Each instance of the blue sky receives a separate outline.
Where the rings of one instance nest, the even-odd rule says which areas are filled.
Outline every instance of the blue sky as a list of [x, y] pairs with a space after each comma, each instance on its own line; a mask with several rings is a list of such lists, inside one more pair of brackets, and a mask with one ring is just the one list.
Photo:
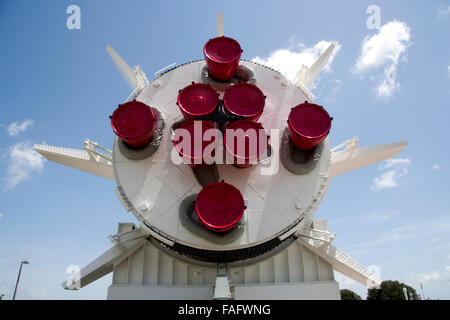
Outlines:
[[[361, 147], [408, 139], [409, 146], [392, 161], [374, 165], [335, 178], [315, 218], [328, 218], [330, 231], [337, 233], [335, 245], [364, 265], [380, 270], [382, 278], [403, 281], [420, 291], [419, 282], [423, 283], [425, 297], [450, 299], [450, 220], [449, 179], [450, 59], [449, 52], [450, 8], [446, 1], [320, 1], [219, 1], [153, 1], [22, 1], [0, 1], [0, 35], [3, 44], [0, 53], [0, 173], [0, 293], [11, 299], [20, 260], [29, 259], [32, 263], [24, 267], [17, 299], [104, 299], [111, 277], [106, 277], [76, 292], [63, 290], [59, 284], [65, 279], [67, 267], [74, 264], [84, 266], [111, 246], [107, 235], [114, 233], [118, 222], [136, 222], [133, 216], [125, 212], [115, 194], [114, 182], [43, 160], [29, 149], [34, 142], [82, 149], [83, 139], [88, 138], [106, 147], [112, 147], [113, 135], [107, 117], [132, 91], [108, 58], [105, 47], [109, 43], [132, 66], [139, 64], [150, 80], [154, 72], [174, 62], [179, 64], [201, 58], [203, 44], [217, 33], [217, 12], [224, 12], [225, 34], [238, 40], [244, 49], [243, 59], [257, 58], [288, 72], [296, 66], [286, 67], [286, 61], [307, 63], [319, 54], [324, 43], [335, 42], [339, 49], [312, 91], [334, 118], [330, 139], [333, 146], [357, 135]], [[81, 30], [68, 30], [66, 8], [73, 4], [79, 5], [81, 12]], [[381, 17], [380, 29], [369, 29], [366, 24], [368, 5], [379, 5]], [[341, 285], [366, 296], [364, 287], [338, 275]]]

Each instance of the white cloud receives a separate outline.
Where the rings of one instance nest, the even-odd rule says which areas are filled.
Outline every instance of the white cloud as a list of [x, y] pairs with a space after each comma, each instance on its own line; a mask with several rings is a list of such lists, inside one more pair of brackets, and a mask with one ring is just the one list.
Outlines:
[[357, 282], [350, 278], [338, 272], [335, 272], [335, 279], [339, 284], [340, 289], [348, 289], [357, 284]]
[[44, 288], [40, 289], [30, 289], [28, 293], [29, 293], [30, 298], [35, 299], [48, 299], [49, 297], [49, 292], [47, 288]]
[[412, 163], [410, 159], [403, 159], [400, 158], [396, 159], [389, 159], [385, 161], [380, 165], [379, 170], [390, 168], [392, 169], [384, 173], [379, 176], [374, 178], [371, 189], [376, 191], [384, 189], [389, 189], [397, 187], [402, 178], [406, 176], [408, 172], [408, 168]]
[[384, 161], [380, 164], [380, 169], [384, 169], [389, 168], [395, 166], [406, 166], [411, 165], [411, 160], [407, 158], [404, 159], [400, 158], [396, 158], [392, 159], [388, 159]]
[[392, 97], [394, 93], [400, 86], [396, 80], [397, 74], [397, 68], [400, 57], [404, 54], [410, 45], [411, 31], [407, 24], [395, 20], [389, 22], [382, 26], [377, 34], [365, 37], [361, 45], [361, 52], [351, 72], [363, 76], [369, 72], [378, 70], [383, 67], [383, 73], [375, 76], [378, 82], [376, 90], [378, 97], [388, 99]]
[[323, 73], [331, 72], [331, 68], [334, 58], [341, 48], [341, 44], [335, 41], [329, 41], [321, 40], [312, 47], [307, 47], [301, 43], [294, 47], [290, 47], [285, 49], [279, 49], [270, 53], [269, 57], [265, 58], [257, 57], [253, 58], [252, 61], [258, 63], [268, 66], [277, 70], [284, 74], [288, 78], [293, 81], [297, 74], [303, 65], [310, 67], [324, 51], [328, 48], [331, 43], [335, 43], [335, 48], [329, 60], [323, 69]]
[[432, 169], [435, 170], [439, 170], [441, 168], [439, 164], [437, 164], [433, 166]]
[[384, 222], [389, 220], [398, 213], [396, 211], [383, 209], [366, 215], [361, 216], [361, 219], [365, 221], [376, 222]]
[[438, 10], [437, 17], [436, 15], [437, 19], [442, 19], [446, 17], [446, 16], [450, 14], [450, 5], [446, 5], [448, 6], [446, 7], [442, 5], [441, 5]]
[[[2, 295], [2, 294], [6, 296], [6, 294], [9, 288], [5, 285], [4, 284], [0, 284], [0, 295]], [[6, 297], [2, 297], [5, 299], [6, 299]]]
[[439, 242], [439, 238], [438, 237], [434, 237], [429, 241], [432, 243], [438, 243]]
[[434, 271], [427, 273], [411, 273], [412, 277], [416, 279], [420, 282], [426, 283], [427, 282], [438, 282], [439, 284], [443, 284], [450, 285], [450, 266], [445, 266], [444, 270], [438, 271]]
[[11, 190], [21, 182], [29, 179], [33, 172], [40, 173], [43, 168], [45, 159], [43, 157], [33, 150], [32, 146], [27, 142], [20, 142], [10, 148], [9, 155], [9, 162], [8, 171], [6, 179], [6, 185], [5, 190]]
[[0, 218], [1, 220], [4, 216], [4, 214], [2, 213], [0, 213]]
[[31, 119], [27, 119], [22, 122], [23, 123], [14, 122], [9, 125], [7, 129], [9, 136], [16, 136], [25, 131], [33, 125], [34, 121]]
[[375, 178], [372, 187], [373, 190], [377, 190], [393, 188], [397, 187], [397, 184], [396, 171], [392, 170], [387, 172], [386, 172], [380, 176]]

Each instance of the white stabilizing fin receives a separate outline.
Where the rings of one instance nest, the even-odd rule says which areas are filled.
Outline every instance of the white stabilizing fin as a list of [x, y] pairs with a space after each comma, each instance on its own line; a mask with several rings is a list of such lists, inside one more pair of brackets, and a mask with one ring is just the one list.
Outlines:
[[318, 248], [310, 244], [309, 241], [302, 238], [297, 239], [309, 249], [313, 252], [332, 265], [333, 269], [358, 282], [368, 287], [379, 286], [383, 280], [372, 273], [362, 265], [331, 244], [325, 244]]
[[218, 34], [217, 32], [218, 37], [224, 36], [224, 29], [223, 14], [224, 13], [220, 12], [218, 14]]
[[65, 148], [55, 146], [35, 144], [33, 149], [49, 160], [58, 163], [80, 170], [94, 174], [115, 181], [114, 172], [111, 161], [108, 161], [106, 157], [96, 156], [95, 154], [89, 153], [90, 150], [84, 150]]
[[106, 45], [106, 49], [115, 65], [132, 89], [136, 89], [138, 85], [138, 83], [136, 77], [135, 72], [119, 55], [110, 45]]
[[[395, 156], [403, 150], [407, 145], [406, 141], [392, 143], [380, 145], [361, 148], [357, 148], [358, 143], [356, 137], [332, 149], [330, 175], [330, 177], [334, 177], [369, 165], [378, 162], [382, 161]], [[343, 146], [345, 146], [344, 150], [336, 151]]]
[[115, 245], [86, 266], [76, 273], [70, 276], [67, 280], [62, 283], [62, 288], [69, 290], [77, 290], [96, 280], [113, 271], [113, 267], [117, 265], [130, 255], [145, 242], [148, 234], [144, 227], [137, 228], [131, 223], [118, 224], [125, 230], [109, 237]]
[[304, 65], [302, 67], [299, 71], [294, 81], [296, 85], [300, 82], [303, 86], [310, 90], [313, 85], [315, 80], [318, 76], [330, 58], [334, 50], [335, 46], [333, 42], [321, 55], [314, 63], [310, 68]]
[[[330, 263], [333, 269], [368, 287], [379, 286], [383, 280], [379, 276], [371, 272], [366, 268], [355, 260], [347, 255], [339, 249], [334, 246], [327, 240], [313, 237], [305, 237], [301, 234], [297, 234], [300, 236], [297, 240], [320, 257], [329, 263]], [[326, 234], [332, 234], [328, 232], [328, 225], [326, 220], [314, 220], [313, 224], [316, 231]]]

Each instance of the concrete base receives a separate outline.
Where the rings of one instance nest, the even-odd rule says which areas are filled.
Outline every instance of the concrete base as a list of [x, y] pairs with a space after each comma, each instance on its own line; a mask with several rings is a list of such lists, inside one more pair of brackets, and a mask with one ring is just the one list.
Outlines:
[[148, 285], [141, 286], [123, 285], [111, 285], [108, 289], [108, 294], [107, 299], [110, 300], [210, 300], [213, 295], [214, 290], [214, 286], [176, 286]]
[[237, 300], [340, 300], [340, 295], [339, 284], [335, 281], [314, 281], [316, 282], [293, 283], [258, 285], [241, 285], [243, 286], [236, 285], [234, 288], [234, 298]]
[[[234, 300], [340, 300], [339, 284], [335, 281], [316, 281], [314, 282], [275, 284], [251, 285], [236, 285], [231, 288], [234, 292]], [[125, 300], [129, 299], [136, 300], [210, 300], [213, 296], [214, 286], [177, 286], [145, 285], [141, 286], [123, 285], [111, 285], [108, 289], [108, 300]]]

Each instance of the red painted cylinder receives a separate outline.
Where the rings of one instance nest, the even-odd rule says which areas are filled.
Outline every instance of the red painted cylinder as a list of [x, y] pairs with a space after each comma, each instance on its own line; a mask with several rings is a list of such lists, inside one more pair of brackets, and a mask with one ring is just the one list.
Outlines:
[[197, 196], [195, 203], [195, 210], [199, 219], [204, 226], [209, 229], [216, 232], [223, 232], [231, 229], [239, 222], [246, 208], [244, 199], [240, 191], [232, 185], [224, 182], [215, 182], [204, 187]]
[[[214, 150], [218, 142], [217, 138], [215, 138], [211, 141], [204, 139], [205, 132], [209, 129], [215, 129], [213, 122], [202, 120], [188, 120], [181, 125], [175, 130], [175, 134], [173, 142], [174, 146], [183, 160], [183, 162], [194, 168], [201, 168], [213, 163], [214, 161]], [[205, 149], [212, 144], [211, 149]]]
[[212, 77], [218, 80], [227, 81], [233, 78], [239, 64], [242, 51], [240, 44], [235, 40], [231, 38], [222, 36], [211, 39], [205, 44], [203, 50], [205, 59], [209, 73]]
[[245, 120], [240, 120], [230, 123], [226, 128], [224, 139], [224, 146], [227, 151], [227, 153], [233, 160], [234, 165], [242, 168], [246, 168], [251, 166], [261, 159], [262, 155], [268, 150], [268, 137], [262, 125], [252, 120], [244, 119]]
[[224, 110], [226, 114], [233, 116], [239, 116], [247, 118], [251, 120], [257, 121], [263, 112], [265, 104], [265, 97], [262, 91], [255, 85], [243, 82], [242, 83], [238, 83], [227, 88], [224, 94]]
[[155, 123], [156, 121], [156, 117], [149, 106], [139, 101], [130, 101], [121, 105], [116, 109], [111, 117], [111, 124], [114, 132], [121, 140], [131, 147], [136, 149], [143, 148], [151, 142], [155, 133], [156, 127]]
[[183, 89], [179, 92], [177, 100], [177, 104], [185, 119], [188, 120], [199, 118], [199, 117], [213, 114], [217, 110], [219, 99], [219, 97], [217, 92], [214, 88], [207, 84], [199, 83], [193, 83]]
[[288, 120], [288, 127], [291, 140], [295, 147], [301, 150], [310, 150], [314, 148], [326, 138], [331, 128], [331, 119], [327, 111], [321, 106], [314, 104], [305, 102], [305, 103], [298, 105], [291, 110]]

